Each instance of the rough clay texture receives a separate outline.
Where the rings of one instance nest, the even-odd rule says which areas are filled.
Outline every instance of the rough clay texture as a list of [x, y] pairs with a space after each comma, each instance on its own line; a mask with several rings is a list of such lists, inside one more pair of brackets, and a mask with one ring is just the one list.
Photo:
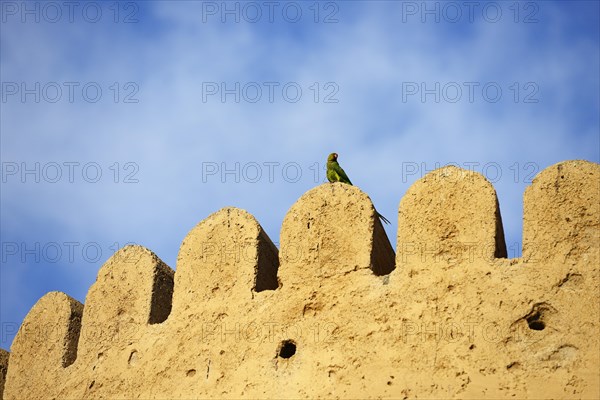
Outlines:
[[[29, 312], [12, 345], [4, 393], [5, 399], [166, 398], [600, 398], [600, 220], [600, 165], [584, 161], [568, 161], [542, 170], [524, 195], [524, 247], [522, 259], [505, 259], [506, 251], [495, 189], [480, 175], [452, 167], [435, 170], [412, 185], [400, 203], [396, 257], [367, 195], [354, 186], [327, 183], [309, 191], [292, 206], [282, 223], [280, 253], [256, 220], [247, 212], [233, 208], [221, 209], [191, 230], [181, 245], [175, 273], [148, 250], [135, 245], [121, 249], [101, 268], [83, 306], [63, 293], [47, 293]], [[0, 393], [6, 356], [0, 352]]]

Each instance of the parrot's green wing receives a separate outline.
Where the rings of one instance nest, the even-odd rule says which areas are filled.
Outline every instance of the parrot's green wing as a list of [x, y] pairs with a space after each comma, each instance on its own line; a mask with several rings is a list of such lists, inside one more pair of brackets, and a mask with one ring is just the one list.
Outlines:
[[352, 185], [352, 184], [345, 172], [338, 163], [334, 161], [335, 162], [327, 162], [327, 177], [330, 182], [340, 182]]

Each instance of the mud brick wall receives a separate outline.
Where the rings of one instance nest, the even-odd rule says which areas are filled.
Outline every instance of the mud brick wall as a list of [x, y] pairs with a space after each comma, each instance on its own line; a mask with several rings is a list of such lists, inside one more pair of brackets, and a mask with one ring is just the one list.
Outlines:
[[496, 190], [482, 175], [454, 167], [435, 170], [413, 184], [399, 204], [396, 255], [368, 196], [356, 187], [338, 183], [321, 185], [304, 194], [290, 209], [282, 224], [279, 250], [253, 216], [241, 209], [225, 208], [207, 217], [189, 232], [179, 250], [176, 273], [148, 249], [132, 245], [119, 250], [102, 267], [83, 304], [60, 292], [48, 293], [31, 309], [13, 342], [10, 355], [0, 351], [0, 391], [5, 399], [124, 398], [416, 398], [600, 398], [599, 376], [600, 360], [600, 165], [584, 161], [568, 161], [551, 166], [539, 174], [524, 194], [523, 258], [508, 260]]

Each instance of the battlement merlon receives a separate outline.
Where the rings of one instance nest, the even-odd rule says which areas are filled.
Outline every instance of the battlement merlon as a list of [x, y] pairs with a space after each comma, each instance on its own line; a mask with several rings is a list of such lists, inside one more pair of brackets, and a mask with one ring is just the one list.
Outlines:
[[201, 222], [188, 233], [182, 243], [177, 260], [177, 272], [175, 276], [175, 290], [173, 298], [173, 313], [175, 318], [183, 318], [187, 315], [201, 313], [205, 304], [216, 298], [220, 298], [226, 293], [230, 296], [236, 296], [240, 298], [252, 298], [253, 294], [266, 290], [272, 290], [278, 287], [277, 274], [279, 263], [277, 249], [256, 219], [246, 211], [232, 207], [226, 207], [212, 214]]
[[526, 188], [524, 195], [523, 238], [523, 259], [529, 263], [566, 262], [575, 262], [584, 257], [589, 257], [595, 253], [588, 250], [600, 242], [600, 164], [582, 160], [574, 160], [557, 163], [545, 169], [536, 176], [530, 186]]
[[402, 198], [399, 206], [397, 254], [396, 266], [408, 266], [430, 268], [435, 265], [441, 268], [466, 261], [490, 262], [495, 258], [503, 258], [507, 256], [504, 234], [496, 192], [491, 183], [482, 174], [451, 166], [432, 171], [413, 184]]
[[280, 233], [281, 253], [280, 279], [287, 285], [297, 288], [301, 286], [311, 286], [311, 282], [318, 286], [318, 281], [328, 276], [339, 275], [362, 269], [369, 269], [376, 275], [387, 275], [394, 269], [394, 252], [369, 197], [357, 187], [341, 183], [322, 184], [306, 192], [289, 210], [284, 219]]
[[12, 345], [6, 381], [4, 397], [8, 394], [8, 398], [33, 398], [38, 397], [40, 393], [51, 393], [53, 384], [61, 375], [65, 369], [72, 365], [77, 357], [78, 342], [80, 338], [81, 319], [83, 310], [83, 305], [74, 299], [61, 292], [50, 292], [43, 296], [30, 310], [16, 335]]

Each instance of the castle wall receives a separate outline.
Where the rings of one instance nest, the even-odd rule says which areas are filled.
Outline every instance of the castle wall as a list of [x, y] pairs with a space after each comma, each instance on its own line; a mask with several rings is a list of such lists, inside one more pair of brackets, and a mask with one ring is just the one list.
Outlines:
[[[307, 192], [290, 208], [282, 224], [279, 252], [253, 215], [237, 208], [225, 208], [208, 217], [191, 230], [181, 244], [175, 272], [150, 251], [140, 246], [127, 246], [113, 255], [101, 268], [83, 306], [63, 293], [49, 292], [31, 309], [13, 342], [4, 391], [5, 399], [88, 398], [273, 398], [325, 397], [358, 398], [376, 397], [399, 398], [599, 398], [600, 336], [600, 220], [600, 165], [583, 161], [568, 161], [542, 170], [524, 195], [524, 258], [508, 260], [495, 188], [481, 175], [453, 167], [436, 170], [414, 183], [400, 203], [398, 218], [397, 255], [393, 250], [368, 196], [356, 187], [338, 183], [321, 185]], [[0, 354], [0, 373], [7, 356]]]

